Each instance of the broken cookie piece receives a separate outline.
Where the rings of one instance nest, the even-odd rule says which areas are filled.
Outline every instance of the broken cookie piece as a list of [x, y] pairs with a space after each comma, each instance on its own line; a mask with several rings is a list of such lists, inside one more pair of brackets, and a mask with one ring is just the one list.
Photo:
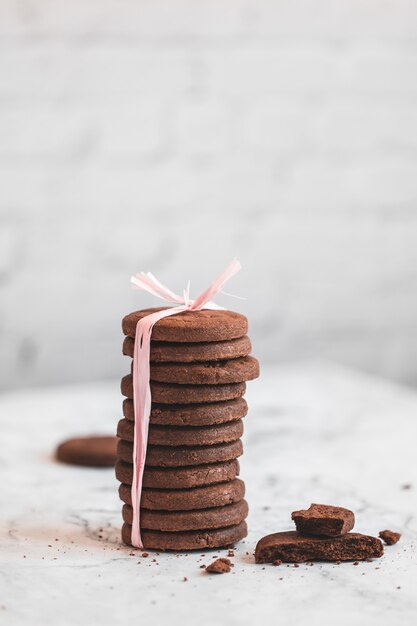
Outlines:
[[271, 534], [264, 537], [258, 542], [255, 552], [255, 563], [272, 563], [277, 560], [292, 563], [311, 561], [358, 561], [370, 558], [381, 557], [384, 551], [382, 542], [377, 538], [357, 533], [349, 533], [338, 537], [328, 538], [306, 537], [295, 531], [289, 531]]
[[397, 543], [401, 537], [400, 533], [389, 530], [384, 530], [379, 532], [379, 537], [388, 545], [393, 545]]
[[309, 508], [305, 510], [300, 510], [292, 512], [292, 518], [295, 523], [298, 532], [305, 535], [321, 536], [326, 537], [335, 537], [343, 535], [350, 531], [354, 526], [355, 520], [354, 513], [347, 509], [340, 507], [318, 504], [311, 504]]
[[206, 571], [209, 573], [214, 573], [218, 574], [229, 573], [233, 565], [228, 558], [218, 558], [206, 567]]

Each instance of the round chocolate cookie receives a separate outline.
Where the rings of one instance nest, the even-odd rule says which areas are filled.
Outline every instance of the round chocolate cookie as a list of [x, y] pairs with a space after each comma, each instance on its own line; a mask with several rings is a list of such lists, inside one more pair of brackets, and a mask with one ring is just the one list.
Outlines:
[[[224, 506], [198, 510], [188, 511], [158, 511], [142, 510], [140, 516], [140, 522], [141, 528], [145, 529], [172, 532], [198, 530], [202, 528], [206, 529], [219, 528], [236, 525], [243, 521], [247, 517], [248, 511], [248, 505], [244, 499], [239, 502]], [[122, 512], [124, 522], [131, 525], [133, 521], [133, 510], [131, 506], [124, 504]]]
[[95, 467], [109, 467], [114, 466], [116, 461], [117, 437], [111, 436], [89, 436], [66, 440], [60, 444], [56, 451], [56, 457], [59, 461], [70, 464]]
[[[205, 427], [169, 427], [150, 425], [148, 433], [148, 445], [172, 446], [176, 447], [181, 446], [202, 446], [219, 444], [239, 440], [243, 433], [243, 424], [242, 420], [235, 420], [224, 424]], [[121, 439], [128, 441], [133, 441], [134, 437], [134, 422], [122, 418], [118, 423], [117, 434]]]
[[[239, 464], [236, 459], [231, 461], [220, 463], [214, 463], [209, 465], [172, 468], [153, 468], [145, 467], [143, 478], [143, 487], [155, 489], [185, 489], [233, 480], [239, 475]], [[118, 460], [115, 466], [116, 477], [120, 482], [131, 485], [133, 476], [133, 464]]]
[[[207, 446], [182, 447], [148, 446], [146, 456], [146, 465], [149, 467], [157, 467], [159, 468], [197, 466], [214, 463], [229, 461], [235, 459], [243, 454], [243, 448], [241, 440], [237, 440], [229, 443]], [[117, 450], [118, 459], [130, 463], [132, 462], [133, 454], [133, 443], [127, 441], [119, 440]]]
[[[225, 360], [243, 357], [249, 355], [251, 351], [251, 343], [248, 336], [245, 336], [227, 341], [196, 343], [180, 343], [151, 341], [151, 347], [150, 358], [151, 362], [165, 362], [186, 363]], [[123, 354], [133, 358], [134, 342], [134, 338], [126, 336], [123, 343]]]
[[216, 361], [201, 363], [182, 364], [174, 363], [163, 363], [151, 364], [150, 371], [150, 376], [152, 381], [163, 383], [172, 383], [182, 385], [221, 385], [233, 383], [239, 383], [255, 379], [259, 376], [259, 363], [253, 356], [244, 357], [222, 361]]
[[[151, 489], [143, 489], [141, 499], [141, 508], [151, 510], [180, 511], [200, 509], [223, 506], [237, 502], [243, 499], [245, 492], [245, 486], [243, 481], [237, 478], [236, 479], [217, 484], [189, 489], [173, 490]], [[121, 484], [119, 488], [119, 496], [122, 501], [130, 505], [132, 504], [131, 491], [131, 485]]]
[[[151, 382], [151, 389], [152, 401], [156, 403], [167, 404], [187, 404], [213, 402], [229, 400], [241, 397], [244, 395], [246, 388], [245, 383], [238, 383], [219, 385], [181, 385], [155, 382]], [[132, 375], [125, 375], [121, 381], [121, 392], [125, 397], [133, 399]]]
[[[228, 401], [202, 404], [182, 405], [159, 405], [153, 404], [150, 417], [150, 423], [155, 424], [168, 426], [206, 426], [227, 423], [244, 417], [247, 413], [248, 408], [246, 402], [242, 397]], [[127, 420], [134, 421], [134, 411], [133, 402], [130, 398], [123, 401], [123, 414]]]
[[[187, 311], [163, 318], [154, 325], [152, 332], [152, 340], [157, 341], [189, 343], [200, 342], [215, 342], [229, 340], [241, 337], [247, 334], [248, 326], [247, 317], [233, 311], [204, 309], [200, 311]], [[145, 316], [170, 307], [155, 307], [133, 312], [124, 317], [122, 321], [123, 334], [135, 337], [137, 322]]]
[[[181, 532], [165, 532], [145, 530], [141, 533], [144, 548], [163, 551], [166, 550], [198, 550], [223, 547], [229, 547], [247, 536], [247, 527], [244, 521], [237, 525], [218, 529]], [[122, 539], [125, 544], [131, 545], [131, 525], [124, 523], [122, 529]]]

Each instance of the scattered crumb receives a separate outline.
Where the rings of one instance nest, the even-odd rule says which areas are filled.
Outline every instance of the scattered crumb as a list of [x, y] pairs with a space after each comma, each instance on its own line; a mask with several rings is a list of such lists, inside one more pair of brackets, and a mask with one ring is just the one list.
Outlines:
[[401, 534], [390, 530], [384, 530], [379, 532], [379, 537], [388, 545], [393, 545], [397, 543], [401, 537]]
[[230, 557], [234, 557], [235, 555], [233, 550], [231, 549], [229, 549], [228, 552], [227, 556]]
[[355, 566], [358, 566], [360, 564], [358, 563], [360, 562], [357, 561], [353, 562], [354, 567]]
[[299, 568], [299, 564], [295, 563], [293, 565], [294, 568]]
[[282, 561], [278, 559], [277, 559], [273, 561], [273, 565], [276, 566], [280, 566], [282, 563]]
[[183, 580], [184, 582], [188, 581], [188, 578], [184, 576]]
[[211, 573], [221, 574], [230, 572], [231, 568], [233, 565], [229, 559], [225, 558], [218, 558], [206, 567], [206, 572]]
[[410, 490], [412, 487], [412, 485], [408, 483], [404, 484], [401, 487], [402, 490]]
[[147, 558], [149, 555], [149, 553], [145, 552], [143, 552], [142, 555], [143, 558]]

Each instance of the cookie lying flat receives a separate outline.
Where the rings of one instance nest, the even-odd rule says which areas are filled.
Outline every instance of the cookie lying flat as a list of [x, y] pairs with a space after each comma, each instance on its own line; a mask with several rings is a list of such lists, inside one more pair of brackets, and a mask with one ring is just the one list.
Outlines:
[[289, 531], [272, 534], [262, 538], [257, 544], [255, 552], [255, 563], [266, 563], [278, 560], [285, 562], [326, 561], [356, 561], [383, 556], [383, 543], [377, 538], [357, 533], [349, 533], [338, 537], [328, 538], [322, 538], [302, 536], [297, 531]]
[[[227, 341], [196, 343], [179, 343], [151, 341], [151, 347], [150, 358], [151, 362], [191, 363], [195, 362], [214, 361], [232, 359], [249, 355], [251, 351], [251, 343], [248, 336], [245, 336]], [[133, 358], [134, 338], [126, 336], [124, 340], [122, 350], [123, 354]]]
[[390, 546], [395, 544], [399, 541], [401, 537], [400, 533], [389, 530], [384, 530], [379, 532], [379, 536], [385, 543], [386, 544]]
[[[221, 424], [242, 418], [247, 415], [248, 407], [246, 402], [242, 397], [227, 401], [201, 404], [181, 405], [159, 405], [153, 404], [150, 417], [150, 424], [177, 426], [205, 426]], [[130, 398], [123, 401], [123, 414], [127, 420], [134, 420], [134, 411], [133, 402]]]
[[[208, 446], [186, 447], [180, 447], [148, 446], [146, 456], [146, 465], [150, 467], [156, 467], [160, 468], [169, 467], [180, 467], [200, 465], [229, 461], [237, 458], [243, 454], [243, 448], [241, 440], [232, 442]], [[118, 459], [127, 462], [132, 462], [133, 454], [133, 443], [121, 439], [118, 443], [117, 454]]]
[[[214, 342], [229, 340], [242, 337], [247, 334], [248, 324], [246, 317], [236, 312], [224, 310], [211, 310], [206, 309], [199, 311], [188, 311], [161, 319], [154, 326], [152, 332], [152, 340], [157, 341], [195, 343], [196, 342]], [[137, 321], [152, 313], [165, 309], [170, 307], [155, 307], [133, 312], [124, 317], [122, 321], [123, 334], [135, 337]]]
[[[141, 508], [153, 510], [182, 511], [189, 510], [202, 509], [222, 506], [238, 502], [243, 499], [245, 492], [245, 486], [242, 480], [237, 478], [227, 482], [201, 487], [197, 487], [190, 489], [173, 490], [153, 489], [142, 489]], [[130, 505], [132, 504], [131, 493], [131, 485], [121, 484], [119, 488], [119, 496], [122, 501]]]
[[[204, 549], [230, 546], [247, 536], [247, 530], [246, 521], [239, 524], [225, 528], [208, 530], [181, 532], [165, 532], [145, 530], [141, 531], [141, 536], [145, 549], [164, 550], [199, 550]], [[122, 529], [122, 539], [125, 544], [131, 545], [131, 525], [124, 523]]]
[[292, 518], [295, 523], [298, 532], [302, 534], [332, 537], [343, 535], [353, 529], [355, 521], [354, 513], [346, 508], [317, 504], [311, 504], [309, 509], [296, 511], [292, 512]]
[[70, 464], [95, 467], [109, 467], [114, 466], [116, 461], [117, 437], [111, 436], [90, 436], [86, 437], [75, 438], [65, 441], [59, 445], [56, 451], [56, 457], [59, 461]]
[[[248, 506], [246, 500], [241, 500], [240, 502], [220, 507], [199, 510], [187, 511], [158, 511], [142, 510], [140, 518], [141, 529], [156, 530], [170, 532], [188, 531], [204, 529], [222, 528], [239, 524], [247, 518], [248, 510]], [[124, 504], [122, 512], [124, 522], [131, 525], [133, 520], [133, 510], [131, 506]]]
[[[145, 467], [143, 479], [143, 487], [155, 489], [184, 489], [224, 482], [225, 481], [234, 480], [239, 474], [239, 464], [237, 460], [233, 460], [222, 463], [218, 463], [201, 466], [193, 466], [189, 467], [164, 469], [160, 468], [151, 468]], [[116, 478], [121, 482], [131, 485], [133, 476], [133, 464], [118, 460], [115, 465]]]
[[[242, 397], [245, 393], [246, 387], [245, 383], [237, 383], [217, 385], [184, 385], [165, 383], [151, 382], [151, 388], [152, 400], [154, 403], [169, 404], [186, 404], [224, 401]], [[132, 375], [125, 375], [121, 381], [121, 392], [125, 397], [133, 399]]]
[[[234, 421], [219, 425], [204, 427], [169, 427], [150, 425], [148, 435], [148, 445], [175, 446], [198, 446], [212, 445], [230, 442], [240, 439], [243, 433], [243, 424], [242, 420], [234, 420]], [[122, 418], [118, 423], [117, 434], [121, 439], [128, 441], [133, 441], [134, 437], [134, 422]]]
[[219, 385], [244, 382], [255, 379], [259, 376], [259, 363], [254, 357], [248, 356], [235, 359], [231, 359], [226, 361], [216, 361], [201, 363], [180, 364], [176, 363], [163, 363], [151, 364], [150, 371], [150, 376], [152, 381], [164, 383], [172, 383], [182, 385]]

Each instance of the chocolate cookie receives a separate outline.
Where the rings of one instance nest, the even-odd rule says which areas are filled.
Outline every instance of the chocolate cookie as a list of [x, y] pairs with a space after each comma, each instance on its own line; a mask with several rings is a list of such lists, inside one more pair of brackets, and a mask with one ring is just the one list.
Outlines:
[[[251, 343], [248, 336], [244, 336], [228, 341], [198, 343], [179, 343], [151, 341], [151, 347], [150, 358], [151, 362], [165, 362], [186, 363], [225, 360], [232, 359], [249, 355], [251, 351]], [[134, 342], [134, 338], [126, 336], [123, 343], [122, 353], [133, 358]]]
[[[242, 397], [246, 389], [245, 382], [219, 385], [181, 385], [155, 382], [151, 382], [151, 388], [152, 400], [154, 403], [169, 404], [185, 404], [215, 402], [229, 400]], [[133, 399], [132, 375], [127, 375], [122, 378], [121, 383], [121, 392], [125, 397]]]
[[[223, 424], [205, 427], [170, 427], [150, 425], [148, 433], [148, 445], [177, 446], [202, 446], [219, 444], [239, 440], [243, 433], [243, 424], [242, 420], [236, 420]], [[118, 423], [117, 434], [121, 439], [128, 441], [133, 441], [134, 437], [134, 422], [122, 418]]]
[[85, 466], [100, 467], [110, 467], [115, 465], [117, 444], [117, 437], [111, 436], [90, 436], [84, 437], [76, 438], [65, 441], [59, 445], [56, 451], [56, 459], [65, 463]]
[[[233, 460], [226, 462], [206, 465], [175, 468], [155, 468], [145, 467], [143, 479], [143, 487], [155, 489], [185, 489], [233, 480], [239, 475], [239, 464], [237, 460]], [[116, 477], [121, 483], [132, 484], [133, 470], [133, 465], [119, 460], [115, 464]]]
[[[237, 525], [219, 529], [205, 530], [182, 532], [167, 532], [144, 530], [141, 535], [145, 549], [164, 550], [199, 550], [204, 549], [230, 546], [247, 536], [247, 527], [245, 521]], [[122, 528], [122, 539], [125, 544], [131, 545], [131, 526], [125, 523]]]
[[[225, 423], [245, 417], [248, 409], [246, 401], [242, 398], [238, 398], [228, 401], [202, 404], [182, 405], [159, 405], [153, 404], [150, 417], [150, 423], [154, 424], [170, 426], [207, 426]], [[134, 411], [133, 402], [130, 398], [123, 401], [123, 415], [129, 420], [134, 420]]]
[[326, 561], [356, 561], [383, 556], [383, 543], [377, 538], [357, 533], [348, 533], [341, 536], [329, 538], [322, 538], [304, 536], [295, 531], [289, 531], [272, 534], [262, 538], [257, 544], [255, 552], [255, 559], [257, 563], [266, 563], [278, 560], [285, 562]]
[[296, 511], [292, 512], [292, 518], [295, 523], [298, 533], [309, 535], [315, 535], [331, 537], [342, 535], [350, 531], [354, 526], [355, 520], [354, 513], [346, 508], [317, 504], [311, 504], [309, 509]]
[[[244, 499], [239, 502], [224, 506], [206, 509], [189, 511], [158, 511], [142, 510], [140, 520], [141, 529], [157, 530], [171, 532], [187, 531], [204, 529], [221, 528], [238, 524], [246, 518], [248, 513], [248, 505]], [[123, 506], [122, 513], [124, 522], [131, 525], [133, 521], [133, 508], [126, 504]]]
[[[223, 506], [237, 502], [243, 499], [245, 492], [245, 486], [242, 480], [237, 478], [227, 482], [206, 486], [189, 489], [164, 490], [160, 489], [142, 489], [141, 508], [153, 510], [180, 511], [200, 509]], [[119, 496], [122, 501], [130, 505], [132, 504], [131, 493], [131, 485], [121, 484], [119, 488]]]
[[221, 385], [233, 383], [239, 383], [255, 379], [259, 376], [259, 362], [253, 357], [247, 356], [239, 358], [222, 361], [216, 361], [200, 363], [181, 364], [175, 363], [163, 363], [151, 364], [150, 371], [150, 376], [152, 381], [164, 383], [173, 383], [181, 385]]
[[[215, 342], [235, 339], [247, 335], [248, 325], [246, 317], [233, 311], [204, 309], [200, 311], [187, 311], [164, 318], [158, 321], [152, 329], [152, 340], [156, 341], [189, 343], [200, 342]], [[133, 312], [124, 317], [122, 321], [123, 334], [135, 337], [137, 321], [152, 313], [165, 309], [170, 307], [155, 307]]]
[[[157, 467], [161, 468], [195, 466], [228, 461], [235, 459], [243, 454], [243, 448], [241, 440], [228, 443], [208, 446], [180, 447], [148, 446], [146, 456], [146, 465], [149, 467]], [[127, 462], [132, 462], [133, 454], [133, 443], [121, 439], [118, 443], [117, 452], [118, 459]]]
[[400, 533], [389, 530], [384, 530], [379, 532], [379, 536], [386, 544], [390, 546], [395, 544], [399, 541], [401, 537]]

